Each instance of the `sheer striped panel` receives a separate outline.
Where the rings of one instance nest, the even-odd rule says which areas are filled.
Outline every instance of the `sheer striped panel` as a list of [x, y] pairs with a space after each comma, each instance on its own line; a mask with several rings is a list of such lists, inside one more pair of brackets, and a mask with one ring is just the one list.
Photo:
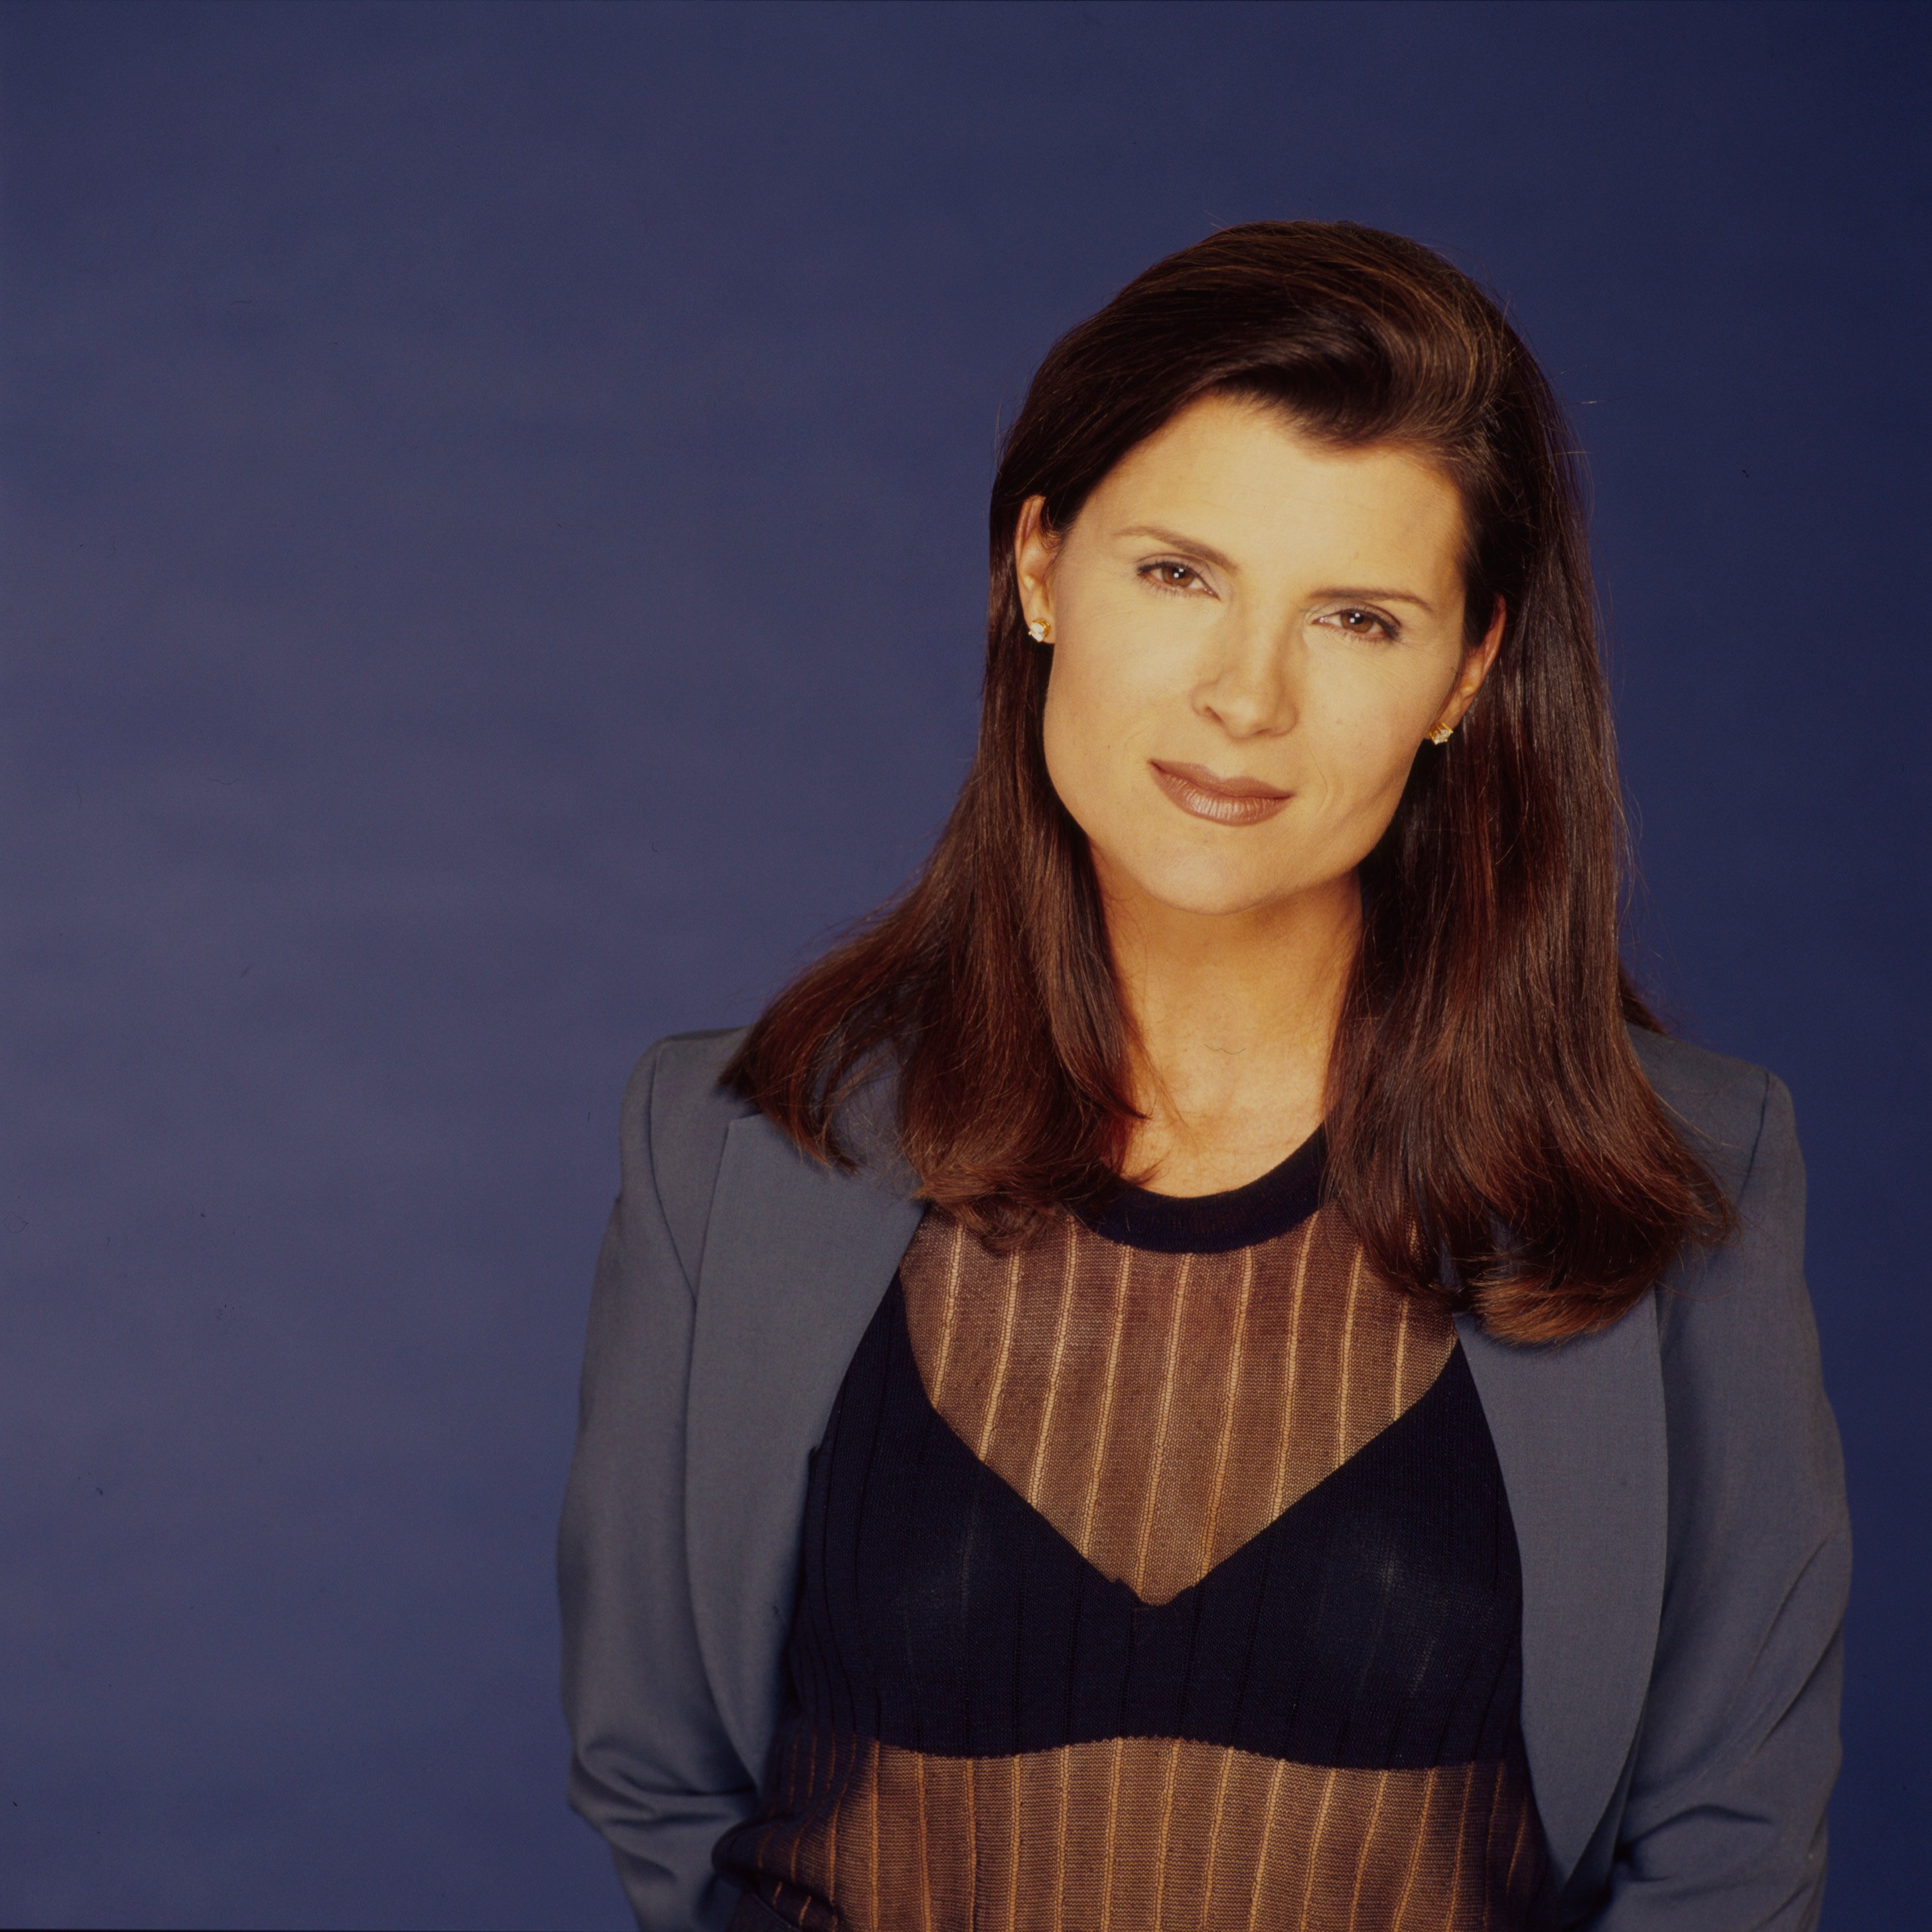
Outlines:
[[816, 1932], [1472, 1932], [1529, 1923], [1541, 1876], [1538, 1833], [1521, 1769], [1506, 1764], [1384, 1772], [1307, 1766], [1177, 1740], [1122, 1739], [1001, 1760], [941, 1759], [854, 1740], [836, 1766], [801, 1735], [790, 1739], [780, 1799], [788, 1822], [766, 1826], [755, 1853], [760, 1894], [782, 1919]]
[[788, 1655], [793, 1689], [757, 1816], [719, 1845], [718, 1867], [788, 1925], [870, 1932], [1304, 1928], [1309, 1932], [1522, 1932], [1541, 1922], [1547, 1864], [1519, 1729], [1520, 1575], [1500, 1470], [1448, 1316], [1382, 1282], [1304, 1173], [1286, 1163], [1276, 1179], [1202, 1204], [1200, 1240], [1190, 1246], [1189, 1203], [1142, 1196], [1112, 1226], [1150, 1230], [1144, 1244], [1066, 1214], [1017, 1252], [995, 1252], [938, 1212], [922, 1222], [843, 1385], [809, 1484], [801, 1596]]

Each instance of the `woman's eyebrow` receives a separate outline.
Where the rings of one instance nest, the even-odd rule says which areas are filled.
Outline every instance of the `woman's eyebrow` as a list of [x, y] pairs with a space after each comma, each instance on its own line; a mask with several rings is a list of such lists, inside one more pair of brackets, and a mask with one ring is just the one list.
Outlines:
[[1238, 573], [1239, 566], [1225, 554], [1205, 542], [1160, 526], [1136, 526], [1118, 532], [1118, 538], [1147, 538], [1209, 562], [1232, 573]]
[[1400, 590], [1350, 586], [1327, 587], [1314, 593], [1317, 599], [1358, 599], [1364, 602], [1401, 602], [1414, 605], [1430, 616], [1437, 614], [1435, 608], [1428, 601], [1413, 593]]

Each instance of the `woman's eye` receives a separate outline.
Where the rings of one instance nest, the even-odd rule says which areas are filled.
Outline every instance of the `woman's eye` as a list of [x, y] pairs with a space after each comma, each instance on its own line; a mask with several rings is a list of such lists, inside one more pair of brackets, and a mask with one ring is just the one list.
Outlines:
[[1333, 614], [1340, 626], [1351, 634], [1392, 640], [1398, 634], [1397, 628], [1392, 621], [1378, 612], [1356, 607], [1349, 607]]
[[1141, 566], [1139, 575], [1162, 588], [1184, 591], [1192, 588], [1202, 582], [1198, 572], [1192, 567], [1174, 560], [1163, 560]]

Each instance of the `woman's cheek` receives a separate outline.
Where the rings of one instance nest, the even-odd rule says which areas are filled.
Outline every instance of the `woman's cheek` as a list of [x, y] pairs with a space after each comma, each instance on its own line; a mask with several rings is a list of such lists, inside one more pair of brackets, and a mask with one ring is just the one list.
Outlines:
[[1096, 820], [1106, 815], [1107, 795], [1118, 788], [1112, 747], [1121, 735], [1121, 722], [1114, 712], [1115, 694], [1097, 667], [1060, 646], [1054, 661], [1042, 724], [1043, 747], [1050, 780], [1066, 808], [1091, 836], [1098, 829]]
[[1337, 722], [1318, 745], [1310, 744], [1307, 770], [1318, 785], [1325, 806], [1323, 815], [1345, 844], [1372, 847], [1388, 824], [1400, 799], [1415, 753], [1401, 718], [1381, 710]]
[[1084, 790], [1098, 784], [1117, 790], [1124, 782], [1123, 766], [1137, 756], [1135, 747], [1152, 739], [1144, 666], [1127, 652], [1071, 651], [1055, 657], [1049, 683], [1044, 728], [1050, 770], [1057, 764]]

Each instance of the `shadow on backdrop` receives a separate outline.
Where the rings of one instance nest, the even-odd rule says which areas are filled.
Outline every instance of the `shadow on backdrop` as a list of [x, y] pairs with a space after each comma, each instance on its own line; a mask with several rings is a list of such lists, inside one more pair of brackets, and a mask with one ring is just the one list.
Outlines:
[[0, 1917], [13, 1924], [592, 1928], [627, 1922], [601, 1846], [564, 1810], [550, 1558], [592, 1260], [614, 1180], [616, 1097], [636, 1053], [667, 1030], [734, 1022], [916, 863], [962, 776], [973, 729], [984, 596], [984, 500], [998, 429], [1048, 342], [1143, 266], [1221, 223], [1348, 216], [1418, 236], [1492, 282], [1564, 391], [1588, 449], [1652, 977], [1695, 1038], [1776, 1069], [1794, 1089], [1812, 1174], [1811, 1274], [1860, 1535], [1829, 1925], [1910, 1923], [1927, 1792], [1925, 1303], [1922, 1194], [1929, 662], [1924, 646], [1928, 13], [1890, 8], [14, 4], [0, 15], [4, 146], [5, 1134], [0, 1139], [0, 1514], [9, 1560], [0, 1589]]

